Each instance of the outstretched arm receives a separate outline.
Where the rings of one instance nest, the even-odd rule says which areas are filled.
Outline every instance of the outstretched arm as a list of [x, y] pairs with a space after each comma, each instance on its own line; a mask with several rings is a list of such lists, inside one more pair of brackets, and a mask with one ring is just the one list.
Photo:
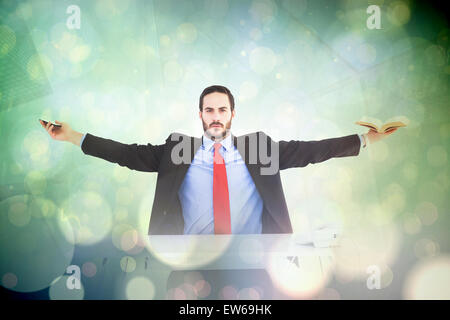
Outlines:
[[288, 141], [279, 141], [280, 170], [296, 167], [304, 167], [310, 164], [319, 163], [335, 157], [341, 157], [356, 156], [359, 154], [361, 146], [361, 138], [356, 134], [347, 136], [314, 141], [298, 141], [294, 140]]
[[366, 147], [368, 145], [372, 144], [385, 138], [397, 130], [399, 128], [396, 128], [384, 133], [379, 133], [371, 129], [368, 133], [362, 135], [362, 138], [357, 134], [336, 138], [327, 139], [316, 141], [297, 141], [293, 140], [289, 141], [279, 141], [279, 148], [280, 170], [296, 167], [304, 167], [311, 163], [319, 163], [335, 157], [340, 157], [357, 156], [359, 153], [362, 146]]
[[88, 133], [84, 135], [72, 129], [67, 123], [54, 121], [62, 126], [58, 128], [49, 123], [46, 125], [42, 122], [40, 122], [54, 140], [67, 141], [79, 146], [85, 154], [100, 158], [129, 168], [133, 170], [149, 172], [154, 172], [158, 171], [160, 162], [164, 151], [164, 145], [155, 145], [149, 144], [145, 145], [129, 144], [125, 144], [115, 141], [98, 137]]

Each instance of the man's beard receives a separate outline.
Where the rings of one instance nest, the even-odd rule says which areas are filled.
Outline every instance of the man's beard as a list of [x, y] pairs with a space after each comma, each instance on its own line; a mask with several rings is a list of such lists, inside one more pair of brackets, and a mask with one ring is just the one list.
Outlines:
[[[224, 127], [221, 123], [217, 122], [212, 122], [208, 127], [208, 124], [202, 119], [203, 128], [205, 135], [209, 138], [214, 141], [217, 140], [223, 140], [227, 135], [230, 130], [232, 121], [230, 117], [230, 121], [226, 122], [225, 129], [223, 129]], [[210, 127], [215, 124], [217, 124], [221, 125], [222, 129], [219, 133], [215, 134], [210, 131], [215, 130], [215, 127]], [[208, 129], [212, 129], [213, 130], [208, 130]]]

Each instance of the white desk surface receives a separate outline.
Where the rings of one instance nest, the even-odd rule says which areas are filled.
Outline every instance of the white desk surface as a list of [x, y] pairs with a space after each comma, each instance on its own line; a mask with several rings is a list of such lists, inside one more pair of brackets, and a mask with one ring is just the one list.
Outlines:
[[275, 257], [285, 259], [291, 257], [317, 259], [321, 257], [333, 258], [333, 246], [338, 242], [333, 232], [326, 231], [312, 239], [308, 235], [290, 234], [260, 234], [238, 235], [150, 235], [148, 246], [151, 251], [162, 260], [177, 269], [187, 269], [195, 267], [206, 269], [220, 269], [265, 268]]

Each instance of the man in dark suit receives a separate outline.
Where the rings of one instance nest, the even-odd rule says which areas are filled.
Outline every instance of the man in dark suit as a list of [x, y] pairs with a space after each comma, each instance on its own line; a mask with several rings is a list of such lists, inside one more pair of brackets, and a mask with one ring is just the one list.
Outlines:
[[234, 97], [226, 87], [216, 85], [206, 88], [201, 94], [199, 104], [199, 117], [202, 121], [204, 134], [200, 139], [176, 133], [169, 135], [164, 144], [156, 145], [124, 144], [92, 135], [88, 133], [84, 135], [71, 129], [68, 124], [56, 121], [61, 127], [41, 123], [55, 140], [69, 141], [80, 146], [85, 154], [101, 158], [135, 170], [149, 172], [158, 172], [158, 176], [149, 229], [149, 235], [166, 234], [293, 233], [284, 195], [279, 171], [295, 167], [301, 167], [339, 157], [357, 156], [362, 148], [385, 137], [396, 130], [381, 134], [371, 130], [366, 134], [360, 136], [356, 134], [317, 141], [274, 141], [263, 132], [258, 132], [236, 137], [230, 131], [235, 112]]

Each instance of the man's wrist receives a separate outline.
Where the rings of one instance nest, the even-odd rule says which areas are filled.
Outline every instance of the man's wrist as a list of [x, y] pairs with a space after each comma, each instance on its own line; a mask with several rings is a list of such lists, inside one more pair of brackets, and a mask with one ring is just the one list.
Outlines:
[[362, 134], [363, 142], [363, 146], [364, 148], [367, 147], [369, 141], [368, 138], [367, 134]]
[[75, 131], [73, 131], [70, 136], [68, 141], [78, 146], [80, 146], [83, 135], [82, 133]]
[[366, 147], [366, 143], [367, 144], [365, 139], [366, 139], [363, 134], [358, 134], [358, 137], [360, 141], [360, 147], [361, 149]]

